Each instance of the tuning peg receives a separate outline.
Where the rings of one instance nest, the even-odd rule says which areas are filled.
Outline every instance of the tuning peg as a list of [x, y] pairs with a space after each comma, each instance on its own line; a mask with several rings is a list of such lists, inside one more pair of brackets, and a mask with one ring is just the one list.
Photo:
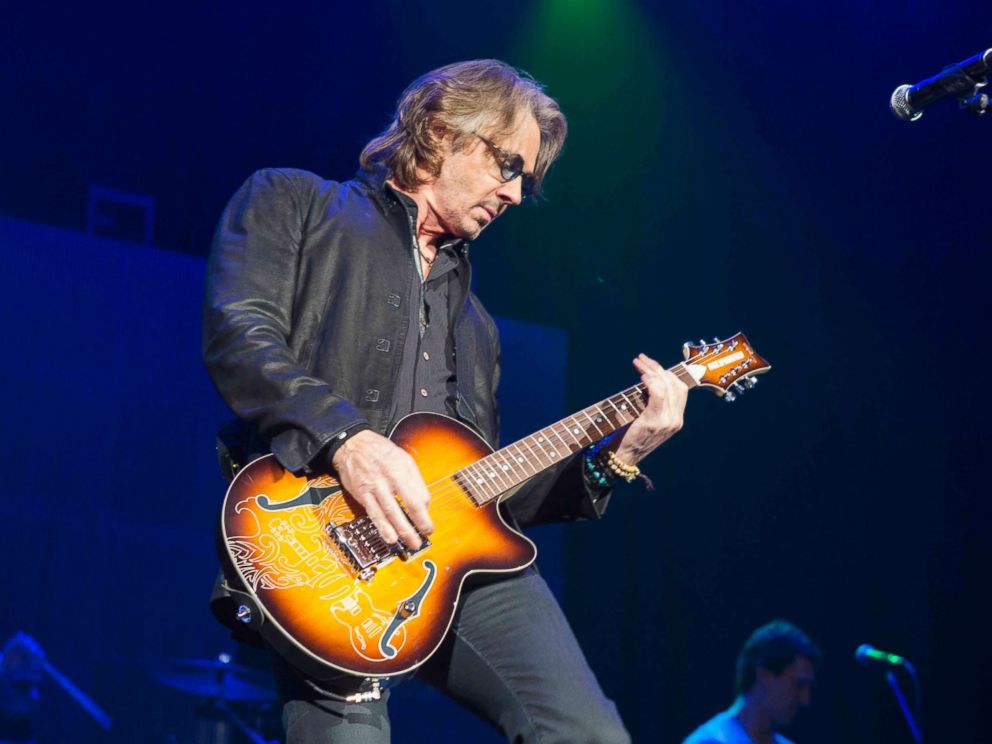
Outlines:
[[759, 381], [757, 377], [748, 377], [745, 381], [745, 383], [749, 389], [753, 389], [757, 385]]
[[735, 401], [737, 397], [734, 392], [728, 389], [723, 396], [725, 401], [731, 403]]
[[738, 394], [742, 394], [746, 392], [746, 388], [742, 385], [740, 381], [735, 381], [731, 386]]

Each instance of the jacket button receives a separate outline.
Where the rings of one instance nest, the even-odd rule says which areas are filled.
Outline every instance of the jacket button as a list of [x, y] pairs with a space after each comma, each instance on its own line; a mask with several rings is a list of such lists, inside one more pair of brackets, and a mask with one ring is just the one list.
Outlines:
[[390, 343], [389, 339], [381, 338], [377, 339], [375, 347], [377, 351], [384, 352], [389, 352], [390, 348]]
[[368, 389], [363, 399], [368, 402], [377, 402], [379, 399], [380, 391], [376, 389]]

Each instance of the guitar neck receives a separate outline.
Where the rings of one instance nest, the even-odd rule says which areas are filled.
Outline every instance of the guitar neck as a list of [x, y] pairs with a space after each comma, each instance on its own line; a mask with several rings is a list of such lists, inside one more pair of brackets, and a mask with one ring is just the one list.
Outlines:
[[[647, 392], [642, 382], [536, 432], [489, 455], [456, 472], [453, 477], [479, 506], [499, 498], [502, 494], [586, 447], [599, 441], [634, 421], [643, 411], [647, 404]], [[668, 369], [691, 388], [698, 384], [683, 362]]]

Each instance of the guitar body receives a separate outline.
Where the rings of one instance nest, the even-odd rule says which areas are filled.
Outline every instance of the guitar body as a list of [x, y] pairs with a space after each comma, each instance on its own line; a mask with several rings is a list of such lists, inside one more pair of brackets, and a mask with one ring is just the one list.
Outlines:
[[231, 483], [223, 504], [219, 550], [225, 574], [243, 586], [254, 602], [252, 625], [293, 664], [318, 679], [331, 679], [343, 673], [365, 677], [385, 677], [407, 673], [426, 661], [439, 646], [451, 624], [464, 580], [474, 572], [512, 572], [531, 564], [537, 555], [533, 543], [504, 524], [495, 499], [479, 506], [453, 475], [493, 452], [483, 439], [456, 420], [436, 414], [419, 413], [404, 417], [389, 437], [413, 457], [432, 494], [430, 510], [435, 527], [428, 546], [409, 556], [381, 542], [361, 507], [331, 476], [301, 477], [284, 470], [270, 454], [248, 464]]

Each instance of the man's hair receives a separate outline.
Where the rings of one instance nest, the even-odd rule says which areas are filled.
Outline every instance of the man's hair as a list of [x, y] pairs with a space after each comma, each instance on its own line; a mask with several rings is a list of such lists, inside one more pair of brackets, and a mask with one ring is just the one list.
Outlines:
[[775, 620], [754, 631], [741, 650], [737, 660], [736, 691], [739, 695], [748, 692], [754, 685], [758, 667], [764, 668], [777, 675], [801, 656], [810, 660], [814, 665], [818, 665], [820, 660], [820, 652], [808, 636], [794, 624], [784, 620]]
[[455, 63], [431, 71], [414, 81], [401, 95], [394, 118], [386, 129], [366, 145], [359, 159], [363, 168], [385, 166], [393, 179], [402, 189], [415, 190], [439, 175], [444, 154], [442, 145], [445, 135], [452, 135], [452, 150], [464, 149], [479, 133], [497, 142], [511, 133], [521, 111], [534, 115], [541, 133], [541, 141], [534, 171], [534, 189], [537, 193], [548, 170], [561, 151], [567, 132], [567, 123], [556, 101], [544, 93], [541, 85], [528, 74], [498, 60], [485, 59]]

